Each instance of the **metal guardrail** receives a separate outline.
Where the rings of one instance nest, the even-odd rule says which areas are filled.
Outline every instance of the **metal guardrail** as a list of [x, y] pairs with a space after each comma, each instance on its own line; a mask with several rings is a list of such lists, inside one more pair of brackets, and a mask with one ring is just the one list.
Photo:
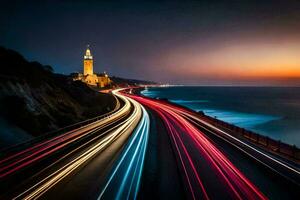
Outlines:
[[276, 140], [271, 138], [240, 127], [234, 125], [220, 120], [200, 113], [198, 114], [205, 120], [215, 125], [225, 128], [229, 130], [234, 134], [240, 137], [242, 137], [255, 144], [265, 148], [273, 152], [283, 156], [297, 160], [299, 163], [300, 159], [300, 149], [295, 145], [293, 145], [287, 144], [279, 140]]

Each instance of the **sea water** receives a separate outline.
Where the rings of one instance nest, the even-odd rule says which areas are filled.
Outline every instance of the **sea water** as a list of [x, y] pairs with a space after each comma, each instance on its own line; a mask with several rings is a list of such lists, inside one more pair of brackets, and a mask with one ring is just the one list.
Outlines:
[[259, 133], [290, 144], [294, 144], [300, 147], [300, 87], [209, 87], [173, 86], [171, 87], [155, 87], [142, 91], [143, 95], [154, 98], [166, 98], [170, 101], [190, 108], [196, 111], [203, 111], [205, 114], [236, 125]]

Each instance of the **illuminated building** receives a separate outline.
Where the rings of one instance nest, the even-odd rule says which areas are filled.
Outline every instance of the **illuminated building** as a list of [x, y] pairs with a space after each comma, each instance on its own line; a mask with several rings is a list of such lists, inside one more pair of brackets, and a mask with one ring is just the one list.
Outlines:
[[94, 74], [93, 69], [93, 57], [90, 49], [88, 44], [84, 57], [83, 66], [83, 74], [79, 73], [73, 75], [73, 80], [80, 80], [83, 82], [84, 82], [89, 85], [101, 87], [106, 87], [110, 85], [111, 85], [111, 81], [109, 77], [106, 73], [106, 72], [99, 74]]
[[89, 47], [89, 46], [88, 44], [85, 55], [84, 56], [84, 70], [83, 72], [84, 76], [89, 75], [93, 75], [93, 56], [91, 54]]

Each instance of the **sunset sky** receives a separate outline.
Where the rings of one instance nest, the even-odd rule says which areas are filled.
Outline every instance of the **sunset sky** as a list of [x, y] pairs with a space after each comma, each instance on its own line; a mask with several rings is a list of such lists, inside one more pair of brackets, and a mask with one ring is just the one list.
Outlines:
[[68, 74], [82, 69], [82, 59], [86, 44], [90, 44], [92, 53], [95, 59], [95, 72], [106, 71], [110, 74], [129, 78], [143, 79], [166, 83], [201, 85], [300, 85], [300, 2], [287, 0], [283, 1], [243, 0], [245, 1], [207, 1], [195, 2], [173, 1], [114, 1], [97, 2], [71, 1], [40, 3], [11, 1], [3, 4], [0, 11], [0, 45], [19, 51], [29, 60], [34, 60], [53, 66], [56, 72]]

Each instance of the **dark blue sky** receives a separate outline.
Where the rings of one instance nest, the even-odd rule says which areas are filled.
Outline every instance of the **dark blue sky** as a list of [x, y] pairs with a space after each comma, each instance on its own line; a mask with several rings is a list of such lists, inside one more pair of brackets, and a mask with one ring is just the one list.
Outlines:
[[[244, 51], [242, 56], [250, 49], [251, 59], [255, 58], [255, 48], [262, 49], [266, 46], [248, 46], [254, 44], [270, 44], [275, 51], [270, 55], [264, 55], [268, 57], [279, 54], [289, 54], [299, 49], [292, 47], [300, 41], [299, 35], [300, 4], [295, 1], [268, 1], [244, 0], [242, 1], [103, 1], [42, 1], [11, 1], [3, 2], [1, 6], [1, 28], [0, 45], [19, 51], [28, 59], [51, 65], [59, 73], [69, 73], [82, 70], [82, 59], [86, 44], [90, 44], [92, 53], [95, 59], [95, 71], [99, 72], [106, 71], [110, 74], [125, 77], [175, 83], [194, 84], [250, 84], [260, 81], [264, 84], [261, 77], [245, 77], [237, 73], [244, 69], [248, 68], [249, 63], [241, 60], [239, 65], [228, 60], [228, 53]], [[267, 68], [275, 75], [266, 84], [278, 83], [291, 77], [278, 77], [271, 67]], [[282, 51], [282, 41], [290, 50], [291, 51]], [[229, 78], [223, 75], [228, 68], [228, 73], [235, 75]], [[224, 58], [224, 62], [217, 63], [213, 61]], [[300, 61], [295, 60], [289, 67]], [[266, 63], [254, 63], [259, 66]], [[231, 50], [237, 48], [235, 52]], [[215, 51], [220, 53], [215, 55]], [[299, 78], [295, 76], [293, 80]]]

